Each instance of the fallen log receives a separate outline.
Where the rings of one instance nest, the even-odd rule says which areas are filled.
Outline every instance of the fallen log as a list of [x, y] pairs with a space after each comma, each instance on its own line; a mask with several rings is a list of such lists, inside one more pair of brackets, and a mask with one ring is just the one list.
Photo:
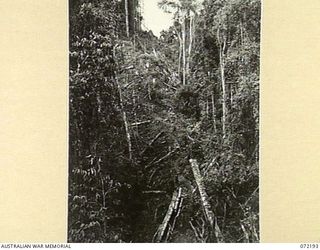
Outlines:
[[211, 208], [211, 206], [209, 202], [209, 198], [206, 191], [202, 177], [200, 171], [198, 163], [196, 159], [190, 159], [189, 161], [191, 165], [192, 170], [199, 192], [200, 196], [202, 205], [204, 210], [206, 219], [209, 223], [210, 227], [213, 232], [214, 239], [213, 240], [219, 243], [223, 242], [223, 236], [219, 227], [217, 223], [217, 221], [216, 217]]
[[175, 224], [175, 222], [180, 213], [180, 211], [182, 207], [182, 188], [179, 187], [178, 189], [173, 192], [172, 198], [170, 203], [166, 214], [163, 220], [163, 221], [158, 228], [153, 238], [153, 242], [158, 242], [156, 243], [162, 242], [166, 242], [168, 239], [174, 228]]

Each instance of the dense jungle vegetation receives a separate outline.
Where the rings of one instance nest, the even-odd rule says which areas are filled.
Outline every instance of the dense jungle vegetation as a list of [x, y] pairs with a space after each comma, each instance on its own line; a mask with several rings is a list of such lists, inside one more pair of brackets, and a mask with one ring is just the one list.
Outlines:
[[69, 0], [70, 38], [69, 195], [68, 242], [259, 242], [259, 92], [260, 24], [261, 4], [259, 0], [175, 0], [159, 0], [159, 8], [174, 15], [173, 25], [158, 37], [143, 27], [143, 15], [141, 9], [141, 0]]

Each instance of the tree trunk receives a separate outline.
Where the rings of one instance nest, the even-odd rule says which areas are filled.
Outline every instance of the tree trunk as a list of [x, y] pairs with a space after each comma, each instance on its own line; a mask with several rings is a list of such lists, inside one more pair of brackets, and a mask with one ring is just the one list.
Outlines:
[[126, 31], [126, 35], [129, 39], [130, 34], [129, 29], [129, 6], [128, 1], [130, 0], [126, 0], [124, 1], [125, 5], [125, 15]]
[[215, 116], [216, 118], [215, 109], [215, 102], [214, 93], [213, 91], [211, 96], [212, 102], [212, 118], [214, 130], [215, 134], [216, 132], [216, 121]]
[[206, 118], [209, 119], [209, 101], [207, 96], [206, 101]]
[[226, 38], [224, 35], [221, 40], [220, 34], [220, 30], [218, 27], [217, 34], [217, 39], [219, 46], [220, 75], [221, 80], [222, 92], [222, 130], [223, 138], [226, 138], [227, 128], [228, 109], [227, 102], [228, 97], [226, 84], [225, 77], [225, 56], [226, 42]]
[[[104, 182], [101, 172], [100, 173], [101, 188], [102, 194], [102, 201], [103, 209], [105, 212], [107, 208], [106, 207], [106, 193], [105, 189]], [[103, 231], [106, 236], [107, 230], [107, 224], [106, 215], [104, 215], [103, 218]]]
[[165, 216], [155, 235], [154, 236], [153, 242], [166, 242], [168, 239], [173, 230], [175, 223], [176, 219], [179, 215], [181, 210], [182, 204], [182, 188], [179, 187], [178, 189], [173, 192], [172, 198]]
[[182, 68], [183, 78], [183, 85], [186, 85], [186, 21], [185, 14], [183, 14], [182, 25], [182, 58], [183, 64]]
[[182, 40], [180, 36], [181, 35], [178, 35], [179, 41], [179, 49], [178, 64], [178, 75], [180, 79], [181, 75], [181, 61], [182, 61], [181, 59], [183, 47], [182, 49], [183, 46], [182, 45]]
[[213, 240], [219, 243], [223, 242], [223, 237], [219, 227], [215, 216], [211, 208], [211, 206], [209, 202], [209, 198], [206, 192], [206, 191], [202, 177], [200, 171], [199, 166], [196, 159], [190, 159], [189, 162], [190, 162], [193, 173], [199, 192], [202, 204], [205, 214], [206, 218], [209, 223], [210, 227], [213, 232], [214, 239]]
[[132, 92], [133, 106], [133, 114], [135, 122], [131, 124], [132, 125], [130, 126], [135, 128], [135, 132], [134, 136], [139, 136], [139, 125], [144, 124], [144, 122], [138, 122], [137, 117], [137, 113], [136, 109], [137, 111], [136, 102], [135, 91], [133, 88]]
[[189, 37], [188, 52], [188, 56], [187, 60], [186, 69], [187, 74], [185, 75], [189, 76], [190, 74], [190, 67], [191, 57], [193, 41], [193, 23], [194, 19], [191, 17], [190, 13], [188, 14], [189, 18]]
[[125, 128], [126, 135], [127, 139], [128, 147], [129, 160], [132, 161], [132, 146], [131, 139], [128, 122], [127, 120], [127, 116], [125, 111], [123, 102], [121, 86], [120, 85], [117, 76], [115, 76], [115, 78], [118, 90], [119, 95], [120, 109], [121, 107], [122, 116]]

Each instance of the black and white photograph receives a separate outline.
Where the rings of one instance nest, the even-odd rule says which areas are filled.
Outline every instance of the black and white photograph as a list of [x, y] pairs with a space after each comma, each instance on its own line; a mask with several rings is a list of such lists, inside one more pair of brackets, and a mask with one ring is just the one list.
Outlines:
[[68, 243], [260, 243], [259, 198], [259, 131], [261, 0], [69, 0], [69, 95], [68, 218]]

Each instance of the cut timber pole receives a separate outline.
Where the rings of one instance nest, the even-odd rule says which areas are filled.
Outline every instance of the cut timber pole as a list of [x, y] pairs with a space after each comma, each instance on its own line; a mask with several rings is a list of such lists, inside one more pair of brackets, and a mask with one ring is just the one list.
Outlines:
[[175, 223], [177, 217], [179, 216], [182, 205], [182, 188], [179, 187], [178, 189], [173, 192], [172, 198], [170, 203], [166, 214], [162, 222], [154, 236], [153, 241], [154, 242], [166, 242], [168, 239], [170, 235], [168, 234], [172, 233]]
[[206, 218], [210, 225], [210, 226], [214, 233], [215, 241], [219, 243], [223, 242], [223, 237], [220, 229], [217, 223], [216, 217], [215, 216], [211, 208], [211, 206], [209, 202], [209, 198], [206, 192], [203, 180], [200, 171], [198, 163], [196, 159], [190, 159], [189, 162], [190, 162], [194, 177], [199, 191], [202, 204], [203, 208], [204, 209]]

